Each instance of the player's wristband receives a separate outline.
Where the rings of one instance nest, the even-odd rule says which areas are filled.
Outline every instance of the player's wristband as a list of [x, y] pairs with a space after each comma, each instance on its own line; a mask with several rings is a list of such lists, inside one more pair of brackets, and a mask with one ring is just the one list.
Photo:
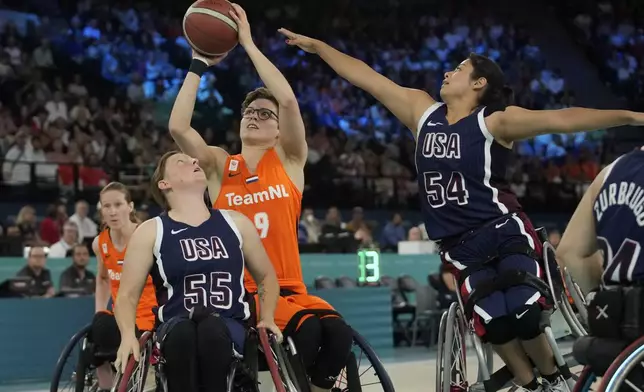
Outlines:
[[201, 60], [196, 58], [193, 58], [190, 65], [189, 72], [191, 72], [195, 74], [200, 77], [202, 76], [204, 72], [208, 69], [208, 64]]

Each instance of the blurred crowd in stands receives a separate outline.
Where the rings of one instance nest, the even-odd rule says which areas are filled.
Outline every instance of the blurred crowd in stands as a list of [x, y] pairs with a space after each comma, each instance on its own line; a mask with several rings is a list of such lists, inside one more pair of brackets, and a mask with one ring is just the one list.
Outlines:
[[571, 20], [579, 40], [586, 48], [593, 61], [597, 64], [606, 82], [610, 84], [617, 94], [628, 99], [635, 110], [644, 110], [644, 3], [637, 1], [607, 1], [589, 2], [581, 0], [576, 0], [571, 2], [565, 2], [567, 15]]
[[[313, 13], [301, 3], [285, 7], [253, 5], [248, 9], [257, 43], [287, 76], [296, 91], [305, 116], [309, 149], [304, 206], [329, 208], [325, 217], [305, 208], [300, 226], [300, 242], [304, 245], [322, 245], [339, 251], [377, 244], [384, 250], [394, 250], [399, 240], [424, 238], [423, 228], [394, 214], [388, 222], [363, 221], [362, 208], [414, 209], [418, 192], [413, 159], [414, 143], [406, 129], [370, 97], [340, 79], [314, 57], [285, 46], [274, 30], [282, 24], [328, 40], [333, 45], [363, 60], [396, 82], [424, 89], [437, 97], [443, 73], [458, 64], [471, 50], [498, 60], [516, 94], [517, 104], [531, 109], [555, 109], [575, 105], [575, 94], [568, 90], [560, 70], [548, 68], [536, 43], [518, 26], [498, 22], [475, 6], [457, 14], [453, 5], [443, 4], [429, 16], [414, 4], [389, 6], [386, 16], [377, 11], [359, 13], [348, 2], [345, 7]], [[151, 5], [84, 0], [61, 10], [58, 17], [26, 18], [13, 22], [4, 14], [0, 39], [0, 143], [2, 198], [35, 196], [34, 190], [55, 189], [57, 194], [76, 200], [110, 181], [118, 180], [132, 186], [139, 211], [145, 217], [149, 195], [147, 182], [159, 154], [176, 147], [166, 131], [168, 113], [185, 76], [190, 50], [181, 34], [181, 14], [163, 13]], [[511, 187], [529, 211], [545, 206], [573, 206], [601, 168], [602, 132], [544, 136], [516, 144], [517, 156], [508, 169]], [[643, 91], [644, 35], [640, 9], [629, 6], [628, 11], [606, 2], [569, 5], [571, 21], [604, 61], [605, 77], [617, 91], [636, 101]], [[242, 48], [236, 49], [202, 81], [194, 122], [207, 141], [237, 154], [239, 148], [237, 108], [245, 92], [261, 84]], [[16, 216], [2, 221], [2, 236], [19, 237], [26, 243], [42, 243], [67, 252], [72, 244], [94, 236], [96, 229], [75, 217], [87, 215], [88, 203], [80, 202], [69, 219], [64, 203], [53, 204], [46, 216], [36, 218], [33, 207], [25, 206]], [[354, 208], [350, 221], [343, 223], [336, 207]]]
[[[68, 192], [99, 187], [111, 180], [119, 180], [134, 187], [137, 201], [148, 202], [147, 181], [158, 155], [175, 147], [165, 128], [170, 109], [187, 68], [190, 52], [181, 34], [181, 14], [163, 14], [149, 5], [85, 0], [62, 10], [67, 19], [41, 17], [16, 23], [6, 20], [0, 38], [0, 154], [3, 158], [2, 182], [17, 190], [26, 186], [53, 187]], [[380, 12], [359, 12], [349, 3], [343, 8], [311, 13], [303, 3], [281, 8], [255, 4], [248, 10], [257, 43], [289, 78], [304, 110], [309, 146], [305, 203], [313, 206], [416, 207], [417, 189], [411, 136], [382, 106], [335, 75], [315, 58], [287, 47], [275, 33], [278, 22], [326, 39], [342, 50], [362, 59], [396, 82], [424, 89], [437, 96], [444, 71], [452, 69], [471, 51], [490, 56], [500, 63], [516, 93], [518, 104], [528, 108], [558, 108], [573, 105], [576, 99], [558, 70], [546, 67], [539, 48], [518, 26], [497, 22], [473, 6], [455, 16], [454, 5], [444, 4], [430, 16], [420, 11], [414, 3], [393, 6], [385, 16]], [[598, 173], [601, 144], [597, 133], [571, 135], [548, 135], [516, 145], [519, 155], [511, 168], [512, 186], [526, 204], [542, 204], [551, 198], [576, 200], [582, 189]], [[237, 109], [245, 92], [261, 83], [242, 49], [237, 47], [202, 83], [194, 123], [209, 144], [219, 145], [234, 153], [239, 151]]]

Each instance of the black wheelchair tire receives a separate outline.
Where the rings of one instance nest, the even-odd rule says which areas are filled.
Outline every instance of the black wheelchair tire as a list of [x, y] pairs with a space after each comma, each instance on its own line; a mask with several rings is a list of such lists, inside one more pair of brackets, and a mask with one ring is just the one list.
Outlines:
[[[72, 351], [78, 344], [81, 340], [87, 336], [91, 328], [91, 324], [88, 324], [72, 336], [72, 337], [64, 348], [60, 355], [56, 365], [50, 386], [50, 392], [58, 392], [58, 387], [61, 380], [63, 370], [67, 359], [70, 355]], [[79, 361], [74, 368], [77, 372], [77, 368], [83, 360], [82, 355], [79, 357]], [[78, 392], [78, 380], [76, 383], [76, 391]], [[84, 381], [85, 368], [83, 371], [83, 383]]]
[[375, 352], [367, 342], [365, 338], [360, 335], [357, 331], [353, 330], [353, 338], [355, 343], [363, 350], [366, 355], [376, 374], [381, 383], [384, 392], [395, 392], [395, 389], [391, 380], [388, 374], [385, 369], [383, 364]]

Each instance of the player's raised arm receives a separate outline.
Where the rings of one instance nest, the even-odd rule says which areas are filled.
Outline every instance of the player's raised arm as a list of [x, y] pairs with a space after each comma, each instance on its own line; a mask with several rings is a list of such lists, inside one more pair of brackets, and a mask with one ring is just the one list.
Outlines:
[[603, 258], [597, 246], [596, 228], [593, 213], [593, 204], [602, 187], [603, 182], [613, 165], [613, 163], [602, 170], [587, 190], [568, 224], [556, 251], [557, 261], [567, 267], [573, 278], [585, 294], [599, 286], [601, 281]]
[[97, 262], [97, 274], [95, 290], [95, 312], [103, 311], [107, 310], [107, 306], [110, 296], [110, 283], [107, 270], [102, 260], [102, 254], [99, 249], [98, 236], [93, 241], [92, 246]]
[[583, 108], [570, 108], [555, 110], [529, 110], [514, 106], [510, 106], [504, 111], [495, 112], [486, 118], [486, 124], [489, 131], [493, 136], [503, 141], [510, 142], [531, 138], [542, 134], [557, 133], [571, 133], [583, 131], [590, 131], [626, 125], [644, 125], [644, 114], [625, 110], [602, 110]]
[[423, 114], [435, 101], [430, 95], [423, 91], [400, 86], [377, 72], [362, 61], [347, 55], [333, 48], [324, 42], [301, 35], [283, 28], [278, 31], [287, 38], [287, 44], [297, 46], [307, 52], [316, 54], [330, 66], [334, 71], [354, 85], [369, 93], [385, 106], [407, 127], [415, 134], [418, 130], [418, 122]]
[[248, 20], [245, 12], [238, 4], [232, 4], [233, 10], [230, 14], [237, 24], [240, 45], [244, 48], [252, 62], [264, 84], [273, 95], [279, 104], [279, 123], [280, 135], [279, 142], [287, 157], [304, 164], [306, 160], [308, 149], [306, 143], [305, 129], [296, 96], [287, 80], [277, 68], [257, 47], [253, 41]]
[[207, 175], [217, 170], [218, 167], [224, 165], [227, 158], [227, 153], [220, 148], [208, 146], [205, 141], [197, 131], [191, 127], [191, 123], [197, 94], [201, 79], [201, 77], [207, 68], [220, 62], [225, 56], [213, 58], [207, 58], [193, 52], [193, 58], [190, 69], [176, 98], [170, 117], [168, 127], [173, 138], [181, 150], [185, 153], [200, 160], [200, 165], [205, 171]]
[[128, 244], [122, 271], [120, 283], [115, 306], [115, 317], [122, 336], [134, 334], [136, 319], [136, 309], [148, 276], [153, 263], [153, 249], [155, 242], [157, 231], [157, 224], [155, 219], [150, 219], [140, 225], [134, 232]]

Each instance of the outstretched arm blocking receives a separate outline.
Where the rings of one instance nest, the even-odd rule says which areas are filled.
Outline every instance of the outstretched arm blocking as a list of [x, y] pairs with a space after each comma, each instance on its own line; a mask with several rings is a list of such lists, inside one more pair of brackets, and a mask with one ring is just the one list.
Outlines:
[[644, 121], [644, 114], [623, 110], [602, 110], [582, 108], [571, 108], [556, 110], [529, 110], [514, 106], [510, 106], [504, 111], [495, 112], [485, 119], [489, 132], [495, 137], [507, 142], [511, 142], [531, 138], [542, 134], [557, 133], [571, 133], [583, 131], [591, 131], [626, 125], [641, 125]]
[[287, 44], [299, 47], [306, 52], [318, 54], [334, 71], [354, 85], [369, 93], [392, 112], [399, 120], [416, 135], [417, 129], [417, 123], [426, 109], [435, 103], [434, 99], [425, 92], [420, 90], [402, 87], [377, 72], [362, 61], [347, 55], [335, 49], [323, 42], [290, 31], [282, 28], [278, 31], [287, 37]]

